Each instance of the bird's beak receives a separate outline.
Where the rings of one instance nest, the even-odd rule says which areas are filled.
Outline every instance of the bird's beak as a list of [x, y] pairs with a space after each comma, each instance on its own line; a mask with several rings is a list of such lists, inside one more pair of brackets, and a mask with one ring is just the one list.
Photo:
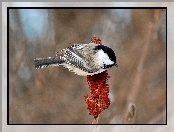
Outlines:
[[117, 62], [114, 66], [118, 67], [118, 66]]

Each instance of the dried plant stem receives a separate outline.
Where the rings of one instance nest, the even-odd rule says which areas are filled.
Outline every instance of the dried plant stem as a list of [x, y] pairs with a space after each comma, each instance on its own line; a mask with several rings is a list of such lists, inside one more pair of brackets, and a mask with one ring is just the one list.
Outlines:
[[98, 124], [99, 116], [93, 120], [92, 124]]
[[150, 45], [151, 40], [154, 39], [154, 35], [156, 35], [158, 30], [157, 30], [159, 26], [159, 17], [161, 16], [161, 12], [159, 11], [155, 11], [154, 14], [154, 18], [153, 22], [149, 22], [146, 26], [147, 27], [147, 31], [146, 35], [142, 41], [144, 47], [142, 47], [142, 53], [140, 57], [139, 63], [137, 69], [137, 74], [136, 72], [134, 83], [132, 88], [128, 96], [127, 97], [127, 101], [124, 113], [123, 114], [123, 124], [131, 124], [135, 122], [136, 114], [136, 99], [139, 92], [140, 87], [142, 80], [144, 72], [143, 68], [146, 57], [148, 54], [148, 52]]
[[[94, 132], [99, 132], [100, 126], [101, 125], [96, 125], [93, 131]], [[92, 124], [98, 124], [99, 116], [93, 120]]]

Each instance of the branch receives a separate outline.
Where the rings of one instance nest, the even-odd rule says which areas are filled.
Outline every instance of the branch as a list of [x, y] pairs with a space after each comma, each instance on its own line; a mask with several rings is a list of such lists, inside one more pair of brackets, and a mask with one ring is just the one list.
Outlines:
[[[136, 105], [136, 99], [139, 92], [141, 83], [143, 79], [144, 70], [143, 69], [144, 63], [148, 54], [149, 49], [151, 40], [154, 39], [158, 38], [154, 36], [158, 35], [157, 34], [160, 21], [160, 17], [162, 13], [161, 11], [155, 10], [154, 14], [154, 18], [153, 21], [149, 21], [146, 26], [147, 27], [147, 31], [146, 35], [143, 40], [141, 45], [143, 45], [142, 52], [137, 69], [137, 74], [136, 72], [134, 83], [130, 92], [127, 98], [126, 105], [123, 115], [123, 124], [127, 124], [134, 123], [136, 118], [136, 110], [137, 112]], [[135, 114], [132, 114], [133, 113]]]

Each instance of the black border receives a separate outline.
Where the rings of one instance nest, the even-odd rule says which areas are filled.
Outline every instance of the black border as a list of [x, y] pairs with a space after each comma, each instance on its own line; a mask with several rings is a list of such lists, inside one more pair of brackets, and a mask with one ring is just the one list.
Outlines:
[[7, 7], [7, 11], [9, 9], [166, 9], [167, 11], [167, 7]]
[[166, 8], [166, 126], [167, 124], [167, 6]]
[[7, 124], [9, 124], [9, 105], [10, 107], [9, 102], [9, 9], [7, 6]]
[[97, 125], [95, 124], [10, 124], [9, 121], [9, 9], [165, 9], [166, 11], [166, 124], [96, 124], [99, 125], [167, 125], [167, 7], [7, 7], [7, 125]]

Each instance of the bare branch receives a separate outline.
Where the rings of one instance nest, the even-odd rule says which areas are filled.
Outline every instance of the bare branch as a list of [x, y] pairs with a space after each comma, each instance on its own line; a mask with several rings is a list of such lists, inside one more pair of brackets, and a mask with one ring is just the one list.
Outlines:
[[156, 38], [158, 37], [153, 37], [157, 35], [157, 33], [159, 25], [160, 19], [159, 19], [162, 13], [161, 11], [155, 11], [154, 14], [154, 18], [153, 20], [148, 22], [147, 25], [144, 25], [147, 27], [147, 31], [146, 35], [142, 41], [142, 42], [144, 46], [142, 49], [142, 53], [140, 57], [139, 63], [137, 69], [137, 74], [136, 72], [134, 83], [130, 92], [128, 96], [127, 97], [126, 105], [125, 110], [123, 114], [123, 123], [126, 124], [133, 123], [135, 122], [136, 114], [132, 114], [137, 112], [135, 111], [137, 110], [135, 106], [136, 102], [136, 99], [140, 89], [141, 84], [143, 77], [144, 71], [143, 69], [144, 63], [148, 54], [148, 51], [150, 46], [151, 40]]

